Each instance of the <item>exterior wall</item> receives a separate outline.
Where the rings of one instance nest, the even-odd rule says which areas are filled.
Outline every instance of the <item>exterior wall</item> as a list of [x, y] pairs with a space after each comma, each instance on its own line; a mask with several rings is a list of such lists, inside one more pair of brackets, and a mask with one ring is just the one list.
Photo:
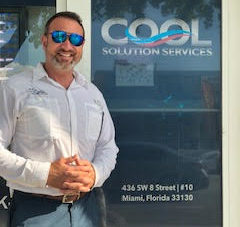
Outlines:
[[238, 45], [240, 32], [239, 31], [239, 20], [240, 2], [237, 0], [228, 1], [224, 0], [222, 1], [223, 7], [222, 19], [223, 21], [222, 38], [223, 52], [222, 56], [223, 60], [223, 79], [222, 83], [223, 91], [223, 206], [224, 227], [238, 227], [240, 224], [239, 214], [240, 198], [239, 196], [240, 186], [239, 178], [240, 180], [240, 155], [239, 151], [240, 145], [239, 135], [240, 127], [240, 114], [239, 99], [240, 95], [239, 82], [239, 69], [240, 71], [239, 58], [240, 46]]
[[86, 29], [85, 29], [86, 34], [85, 35], [86, 42], [84, 45], [84, 54], [80, 63], [78, 64], [77, 69], [90, 80], [91, 76], [91, 12], [91, 1], [82, 1], [66, 0], [67, 4], [67, 10], [72, 11], [79, 13], [79, 14], [83, 20], [83, 23]]

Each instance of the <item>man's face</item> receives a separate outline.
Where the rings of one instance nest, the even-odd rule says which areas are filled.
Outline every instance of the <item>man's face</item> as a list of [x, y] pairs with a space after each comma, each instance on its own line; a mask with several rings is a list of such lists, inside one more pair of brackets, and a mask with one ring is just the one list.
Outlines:
[[42, 42], [43, 48], [45, 52], [46, 58], [46, 63], [48, 67], [52, 67], [56, 69], [60, 69], [66, 71], [71, 71], [75, 65], [79, 62], [82, 56], [83, 43], [81, 46], [75, 46], [71, 44], [68, 38], [65, 42], [61, 43], [56, 43], [53, 41], [50, 33], [57, 30], [60, 31], [64, 31], [68, 33], [68, 34], [75, 33], [76, 33], [83, 36], [83, 30], [81, 26], [75, 21], [71, 19], [60, 17], [53, 20], [49, 27], [48, 34], [48, 35], [42, 37]]

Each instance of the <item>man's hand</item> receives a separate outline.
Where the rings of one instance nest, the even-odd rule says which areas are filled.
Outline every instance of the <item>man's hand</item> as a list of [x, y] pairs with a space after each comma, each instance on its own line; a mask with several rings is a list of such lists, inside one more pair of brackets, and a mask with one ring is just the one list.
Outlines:
[[95, 172], [93, 167], [91, 163], [87, 160], [80, 160], [75, 154], [75, 156], [67, 158], [62, 158], [52, 163], [50, 169], [47, 184], [48, 185], [52, 187], [60, 189], [64, 194], [76, 194], [79, 192], [87, 192], [91, 189], [95, 182]]
[[65, 194], [67, 194], [71, 193], [71, 191], [83, 192], [87, 192], [91, 190], [91, 189], [95, 183], [95, 171], [91, 163], [87, 160], [81, 160], [78, 158], [76, 159], [75, 160], [76, 166], [73, 166], [73, 171], [67, 171], [66, 175], [68, 176], [68, 180], [64, 182], [63, 187], [64, 185], [64, 190], [60, 190]]

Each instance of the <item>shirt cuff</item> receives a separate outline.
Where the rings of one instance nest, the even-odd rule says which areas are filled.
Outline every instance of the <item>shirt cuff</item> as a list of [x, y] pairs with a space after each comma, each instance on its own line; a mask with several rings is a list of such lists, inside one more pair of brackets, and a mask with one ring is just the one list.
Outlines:
[[95, 188], [95, 187], [99, 187], [102, 185], [99, 185], [99, 181], [100, 175], [99, 177], [99, 172], [95, 164], [91, 163], [94, 169], [95, 173], [95, 182], [91, 189], [91, 190]]
[[51, 164], [50, 162], [37, 162], [33, 171], [33, 176], [34, 176], [31, 183], [37, 187], [46, 187], [46, 185], [48, 177]]

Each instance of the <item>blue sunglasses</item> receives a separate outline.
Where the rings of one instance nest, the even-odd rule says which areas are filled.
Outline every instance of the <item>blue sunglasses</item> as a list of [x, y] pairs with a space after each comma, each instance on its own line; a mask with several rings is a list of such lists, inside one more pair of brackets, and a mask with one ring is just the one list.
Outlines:
[[50, 33], [52, 36], [52, 40], [56, 43], [62, 43], [66, 41], [68, 37], [71, 44], [75, 46], [80, 46], [82, 45], [84, 41], [84, 37], [78, 34], [74, 33], [68, 34], [67, 32], [63, 31], [54, 31]]

